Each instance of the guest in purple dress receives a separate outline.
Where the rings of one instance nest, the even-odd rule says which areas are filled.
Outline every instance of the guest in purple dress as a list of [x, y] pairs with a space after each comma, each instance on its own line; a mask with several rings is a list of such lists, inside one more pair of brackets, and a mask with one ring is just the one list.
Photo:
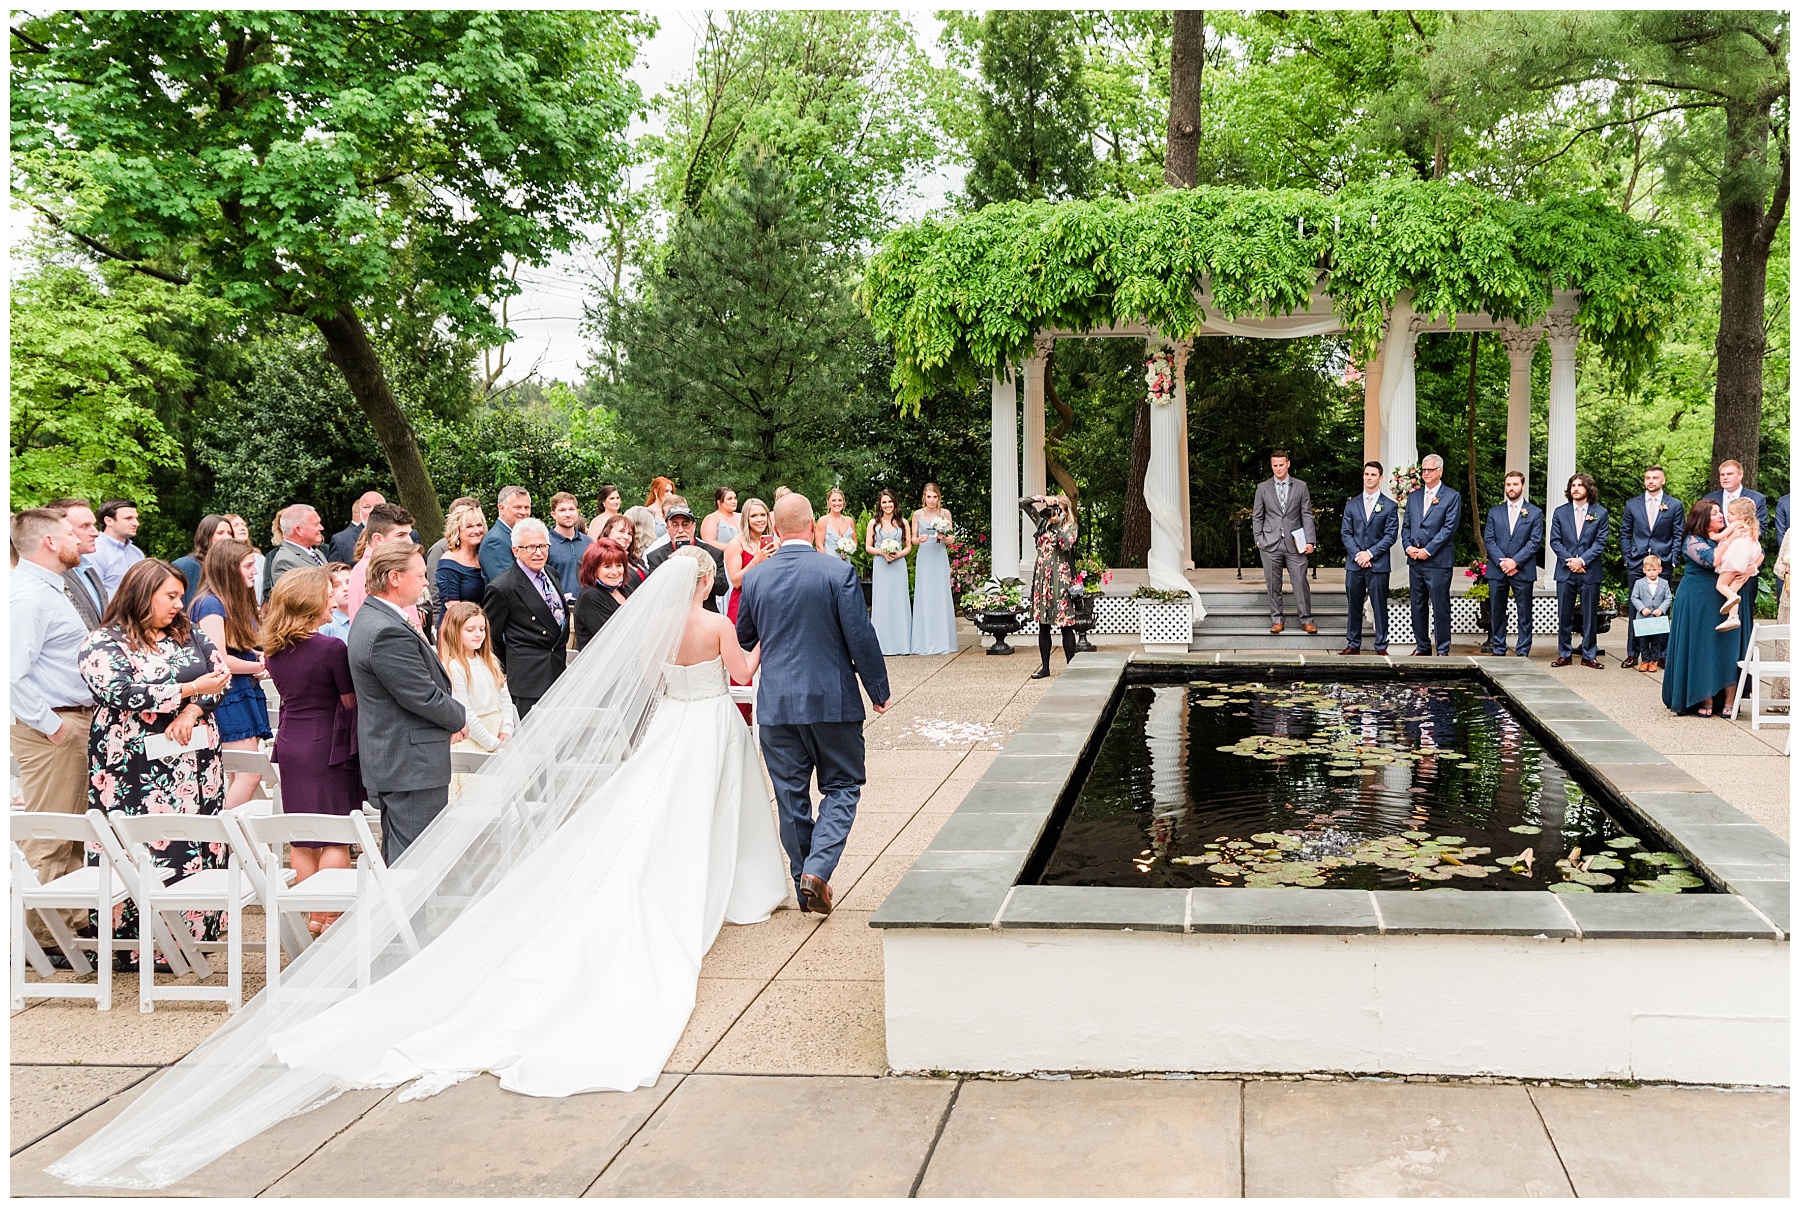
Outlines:
[[[322, 567], [291, 571], [275, 584], [261, 624], [266, 666], [281, 698], [272, 760], [280, 765], [283, 802], [285, 812], [348, 815], [362, 806], [364, 792], [356, 749], [356, 706], [346, 643], [316, 631], [330, 619], [330, 572]], [[346, 846], [294, 843], [290, 857], [299, 881], [322, 869], [350, 867], [350, 851]], [[338, 916], [315, 913], [308, 926], [316, 935]]]

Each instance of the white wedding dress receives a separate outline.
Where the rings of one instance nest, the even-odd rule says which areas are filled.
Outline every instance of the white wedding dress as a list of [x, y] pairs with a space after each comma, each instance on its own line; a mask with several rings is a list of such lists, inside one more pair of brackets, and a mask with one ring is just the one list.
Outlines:
[[789, 880], [749, 731], [730, 699], [724, 665], [717, 659], [696, 666], [664, 666], [667, 688], [634, 755], [600, 792], [611, 798], [609, 809], [580, 808], [535, 853], [511, 870], [483, 900], [397, 972], [270, 1041], [277, 1058], [291, 1067], [315, 1069], [358, 1086], [391, 1086], [422, 1078], [416, 1093], [429, 1093], [478, 1072], [493, 1072], [508, 1091], [549, 1097], [649, 1086], [656, 1081], [691, 1016], [701, 961], [724, 923], [761, 923], [789, 897]]

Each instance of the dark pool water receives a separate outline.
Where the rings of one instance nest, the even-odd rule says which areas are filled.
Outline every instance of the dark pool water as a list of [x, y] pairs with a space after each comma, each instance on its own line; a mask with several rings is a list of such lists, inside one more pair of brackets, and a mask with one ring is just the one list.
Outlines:
[[1622, 827], [1576, 782], [1500, 699], [1477, 680], [1209, 680], [1129, 687], [1039, 879], [1043, 884], [1161, 887], [1218, 886], [1622, 892], [1706, 892], [1706, 886], [1679, 856]]

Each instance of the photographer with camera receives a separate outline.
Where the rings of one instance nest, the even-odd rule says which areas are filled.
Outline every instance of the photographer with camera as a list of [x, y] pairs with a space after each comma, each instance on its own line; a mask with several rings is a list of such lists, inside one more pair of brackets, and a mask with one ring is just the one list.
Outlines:
[[1074, 582], [1074, 561], [1078, 527], [1071, 503], [1066, 494], [1032, 496], [1020, 499], [1020, 507], [1036, 526], [1035, 542], [1037, 553], [1033, 571], [1029, 603], [1030, 616], [1039, 624], [1038, 646], [1042, 662], [1040, 669], [1032, 674], [1033, 679], [1047, 678], [1050, 673], [1051, 627], [1060, 627], [1065, 663], [1072, 659], [1077, 647], [1076, 635], [1072, 627], [1073, 609], [1070, 595]]

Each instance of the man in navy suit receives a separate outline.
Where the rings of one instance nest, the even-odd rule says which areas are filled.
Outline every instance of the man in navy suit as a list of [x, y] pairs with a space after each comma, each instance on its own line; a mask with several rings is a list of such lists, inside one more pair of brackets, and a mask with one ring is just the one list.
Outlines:
[[1390, 552], [1398, 537], [1399, 509], [1395, 501], [1380, 490], [1384, 471], [1380, 461], [1368, 461], [1363, 470], [1363, 492], [1347, 500], [1343, 510], [1340, 534], [1348, 556], [1345, 581], [1349, 608], [1344, 655], [1360, 654], [1364, 599], [1373, 609], [1376, 653], [1385, 655], [1388, 645], [1388, 582], [1390, 571]]
[[1571, 476], [1565, 489], [1566, 503], [1555, 510], [1550, 528], [1550, 545], [1556, 560], [1555, 573], [1559, 603], [1558, 655], [1552, 667], [1568, 666], [1572, 661], [1572, 631], [1575, 609], [1579, 606], [1582, 626], [1581, 665], [1600, 670], [1597, 642], [1598, 601], [1603, 579], [1602, 556], [1608, 539], [1609, 525], [1607, 511], [1597, 503], [1597, 488], [1592, 476], [1579, 472]]
[[1450, 583], [1454, 565], [1454, 540], [1462, 506], [1460, 493], [1442, 483], [1443, 460], [1433, 453], [1419, 463], [1424, 485], [1409, 494], [1402, 528], [1403, 542], [1408, 560], [1412, 623], [1415, 637], [1414, 656], [1448, 655], [1450, 646]]
[[[1625, 568], [1625, 593], [1628, 601], [1633, 587], [1644, 577], [1643, 560], [1654, 553], [1665, 568], [1680, 564], [1676, 556], [1682, 542], [1685, 508], [1682, 501], [1664, 493], [1666, 474], [1661, 466], [1650, 466], [1644, 472], [1644, 494], [1627, 498], [1623, 510], [1620, 535]], [[1636, 609], [1628, 609], [1627, 656], [1621, 665], [1626, 668], [1636, 667], [1641, 659], [1635, 632]]]
[[[1759, 533], [1766, 539], [1770, 529], [1770, 519], [1766, 497], [1760, 493], [1743, 485], [1743, 469], [1741, 463], [1729, 459], [1720, 463], [1717, 472], [1720, 488], [1702, 496], [1717, 503], [1722, 511], [1726, 511], [1728, 503], [1740, 497], [1751, 499], [1755, 504]], [[1759, 580], [1751, 577], [1740, 590], [1740, 616], [1754, 617]], [[1753, 626], [1742, 626], [1740, 645], [1742, 654], [1747, 655]]]
[[1487, 574], [1490, 597], [1490, 644], [1486, 651], [1497, 657], [1506, 654], [1507, 604], [1509, 597], [1515, 602], [1518, 629], [1515, 650], [1518, 657], [1529, 657], [1533, 636], [1533, 595], [1537, 573], [1537, 561], [1544, 541], [1545, 524], [1543, 511], [1524, 498], [1525, 482], [1522, 471], [1508, 471], [1504, 480], [1505, 502], [1489, 509], [1483, 536], [1488, 555]]
[[[890, 693], [885, 663], [854, 569], [848, 562], [813, 550], [813, 512], [808, 498], [792, 492], [776, 501], [770, 518], [781, 544], [776, 554], [743, 575], [737, 623], [738, 642], [747, 650], [762, 642], [761, 677], [756, 700], [761, 748], [779, 806], [781, 835], [802, 910], [829, 914], [834, 904], [829, 884], [851, 827], [866, 777], [862, 723], [865, 715], [857, 683], [859, 677], [877, 713], [886, 712]], [[816, 822], [808, 787], [816, 771], [821, 797]]]

